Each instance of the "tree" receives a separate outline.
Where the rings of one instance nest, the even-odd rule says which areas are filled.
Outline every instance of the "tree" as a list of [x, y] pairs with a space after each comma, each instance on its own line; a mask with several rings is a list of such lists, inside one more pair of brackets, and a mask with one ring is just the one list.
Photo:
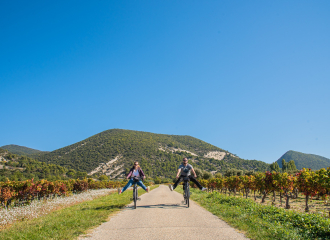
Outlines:
[[247, 198], [250, 191], [250, 190], [254, 188], [255, 182], [255, 177], [252, 175], [243, 175], [245, 176], [240, 176], [241, 180], [243, 186], [245, 191], [246, 197]]
[[318, 188], [317, 186], [320, 195], [325, 196], [329, 193], [330, 193], [330, 167], [326, 169], [323, 168], [317, 171], [316, 171], [318, 175], [318, 182], [317, 180]]
[[285, 172], [286, 173], [279, 173], [273, 176], [274, 179], [274, 183], [276, 190], [280, 192], [281, 199], [281, 205], [282, 203], [282, 193], [286, 198], [286, 209], [290, 209], [289, 200], [289, 199], [293, 197], [292, 194], [292, 190], [294, 189], [294, 185], [296, 180], [295, 177], [292, 176]]
[[[264, 185], [264, 189], [263, 194], [264, 194], [262, 198], [262, 203], [266, 202], [265, 201], [266, 196], [271, 192], [273, 191], [273, 194], [276, 189], [273, 180], [274, 175], [277, 175], [277, 173], [272, 173], [268, 171], [265, 172]], [[275, 199], [275, 196], [274, 197]]]
[[246, 171], [244, 174], [244, 175], [249, 176], [255, 175], [255, 174], [254, 170], [248, 170], [250, 171]]
[[238, 176], [231, 176], [226, 179], [226, 184], [229, 191], [230, 192], [234, 192], [235, 196], [236, 195], [236, 191], [239, 191], [243, 186], [241, 178]]
[[211, 173], [206, 171], [203, 171], [203, 175], [202, 178], [206, 180], [207, 180], [213, 177]]
[[294, 171], [298, 169], [296, 168], [294, 160], [290, 160], [288, 163], [288, 166], [289, 170]]
[[194, 170], [196, 174], [198, 179], [199, 179], [203, 177], [203, 171], [197, 168], [194, 168]]
[[73, 169], [71, 169], [65, 174], [69, 177], [74, 178], [76, 175], [76, 171]]
[[233, 169], [230, 169], [226, 170], [226, 171], [224, 175], [225, 177], [236, 176], [242, 176], [243, 174], [243, 170]]
[[283, 172], [287, 171], [287, 164], [285, 160], [286, 159], [282, 159], [282, 170]]
[[[275, 163], [270, 164], [270, 170], [276, 172], [280, 172], [281, 169], [280, 168], [277, 162], [273, 162]], [[283, 160], [285, 161], [284, 158]]]
[[312, 197], [316, 195], [317, 193], [318, 178], [318, 174], [313, 171], [310, 169], [303, 168], [298, 174], [297, 172], [297, 185], [299, 190], [306, 196], [305, 198], [306, 204], [305, 211], [307, 212], [309, 211], [309, 207], [308, 202], [310, 196]]

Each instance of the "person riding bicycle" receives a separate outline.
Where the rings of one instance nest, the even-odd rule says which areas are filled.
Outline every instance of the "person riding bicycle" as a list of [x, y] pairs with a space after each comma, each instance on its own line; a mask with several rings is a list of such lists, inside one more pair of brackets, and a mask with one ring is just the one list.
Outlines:
[[135, 183], [135, 182], [146, 191], [149, 192], [149, 186], [148, 188], [144, 185], [142, 181], [145, 177], [145, 175], [142, 170], [137, 161], [135, 161], [133, 166], [130, 170], [126, 178], [129, 179], [130, 179], [126, 186], [119, 191], [119, 194], [123, 193], [127, 188], [131, 187], [131, 185]]
[[[172, 191], [176, 188], [179, 183], [183, 181], [184, 177], [189, 177], [190, 181], [191, 181], [196, 184], [199, 189], [203, 191], [207, 190], [196, 180], [197, 176], [192, 166], [193, 165], [188, 164], [188, 160], [187, 158], [183, 158], [183, 163], [179, 166], [176, 178], [177, 178], [177, 180], [172, 187], [172, 185], [169, 185], [170, 190]], [[194, 175], [194, 177], [192, 176], [191, 175], [191, 171]]]

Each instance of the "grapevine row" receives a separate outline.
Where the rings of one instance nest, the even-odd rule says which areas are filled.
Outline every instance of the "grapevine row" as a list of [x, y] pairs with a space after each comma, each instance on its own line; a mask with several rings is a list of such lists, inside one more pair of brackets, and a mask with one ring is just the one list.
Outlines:
[[305, 211], [308, 212], [309, 210], [308, 200], [316, 195], [318, 195], [324, 198], [330, 194], [330, 168], [314, 171], [304, 168], [294, 175], [291, 175], [287, 173], [272, 172], [258, 173], [248, 176], [247, 175], [241, 176], [234, 176], [218, 178], [214, 178], [207, 180], [201, 180], [201, 184], [208, 187], [211, 190], [218, 190], [225, 193], [227, 192], [236, 194], [237, 191], [243, 191], [246, 198], [248, 197], [249, 193], [253, 191], [255, 200], [256, 200], [255, 193], [258, 192], [263, 195], [262, 202], [264, 202], [267, 195], [273, 192], [274, 200], [275, 200], [276, 192], [279, 192], [281, 197], [284, 196], [286, 199], [286, 208], [290, 209], [289, 200], [292, 198], [296, 198], [299, 191], [305, 195]]
[[1, 205], [7, 207], [13, 202], [16, 204], [30, 203], [34, 199], [48, 198], [58, 196], [67, 195], [73, 193], [77, 193], [85, 191], [89, 189], [98, 189], [109, 188], [109, 189], [121, 187], [126, 184], [125, 182], [111, 181], [95, 181], [92, 179], [76, 180], [72, 179], [70, 180], [50, 181], [44, 180], [36, 181], [32, 180], [20, 181], [12, 181], [0, 182], [0, 201]]

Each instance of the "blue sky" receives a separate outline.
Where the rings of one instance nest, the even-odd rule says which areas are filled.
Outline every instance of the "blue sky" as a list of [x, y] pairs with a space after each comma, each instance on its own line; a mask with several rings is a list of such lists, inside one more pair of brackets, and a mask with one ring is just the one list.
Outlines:
[[74, 143], [108, 129], [118, 128], [169, 134], [188, 135], [198, 138], [236, 154], [242, 158], [273, 162], [288, 150], [317, 154], [330, 158], [330, 109], [330, 1], [55, 1], [1, 1], [0, 6], [0, 80], [1, 124], [0, 145], [17, 144], [41, 150], [54, 150]]

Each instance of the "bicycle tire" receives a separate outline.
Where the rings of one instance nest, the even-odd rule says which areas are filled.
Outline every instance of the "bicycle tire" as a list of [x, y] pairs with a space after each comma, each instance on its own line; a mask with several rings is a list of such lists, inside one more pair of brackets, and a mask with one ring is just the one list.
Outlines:
[[189, 209], [189, 204], [190, 200], [189, 202], [190, 195], [189, 182], [187, 182], [186, 191], [186, 198], [187, 206]]
[[185, 189], [182, 190], [184, 190], [183, 195], [184, 201], [186, 204], [186, 194]]
[[134, 209], [136, 209], [137, 199], [137, 187], [135, 183], [134, 187], [133, 192], [134, 205]]
[[187, 204], [186, 191], [186, 182], [184, 182], [183, 188], [183, 192], [184, 204]]

